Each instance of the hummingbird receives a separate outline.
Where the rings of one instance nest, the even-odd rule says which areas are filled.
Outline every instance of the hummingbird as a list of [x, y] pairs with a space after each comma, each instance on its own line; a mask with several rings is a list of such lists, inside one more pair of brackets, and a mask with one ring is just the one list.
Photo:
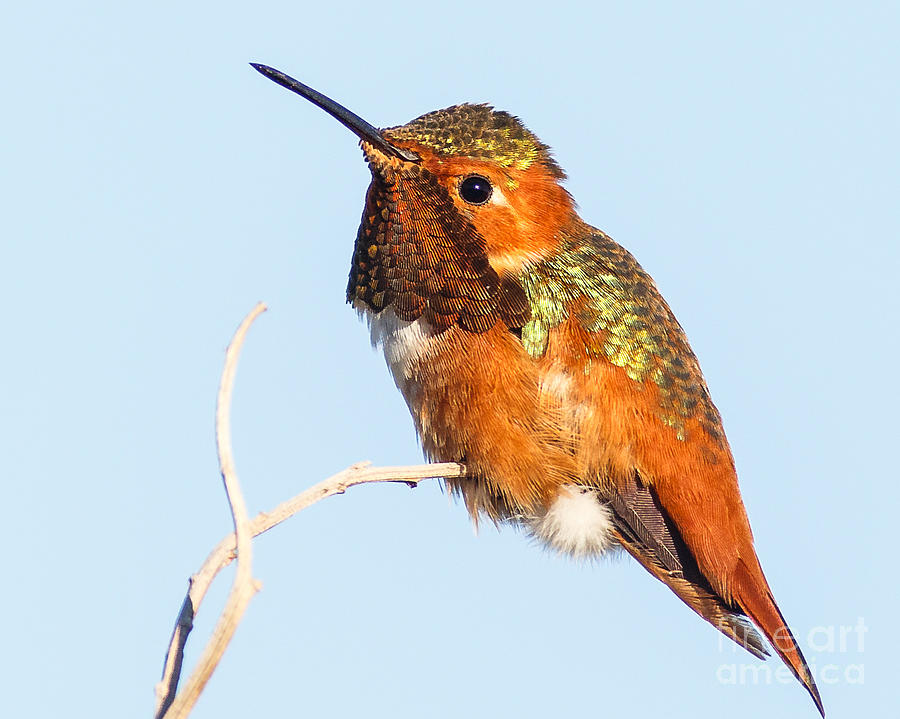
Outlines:
[[461, 104], [425, 114], [403, 125], [380, 129], [314, 89], [271, 67], [250, 63], [262, 75], [311, 101], [356, 134], [372, 175], [352, 256], [346, 300], [368, 321], [373, 345], [382, 348], [391, 374], [408, 405], [424, 452], [429, 461], [464, 463], [466, 477], [444, 480], [449, 490], [463, 500], [472, 518], [517, 526], [554, 551], [577, 558], [594, 558], [620, 547], [702, 618], [759, 659], [769, 655], [762, 635], [810, 695], [823, 718], [823, 705], [810, 669], [775, 600], [756, 553], [730, 447], [697, 360], [680, 325], [652, 279], [627, 250], [579, 217], [573, 198], [563, 186], [566, 175], [547, 147], [517, 117], [484, 104]]

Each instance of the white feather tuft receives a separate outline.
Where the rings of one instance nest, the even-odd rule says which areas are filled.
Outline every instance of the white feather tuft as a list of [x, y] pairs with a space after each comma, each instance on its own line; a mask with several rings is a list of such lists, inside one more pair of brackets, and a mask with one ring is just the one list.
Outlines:
[[615, 544], [612, 532], [614, 525], [611, 510], [600, 500], [597, 491], [584, 487], [563, 487], [552, 505], [544, 512], [528, 519], [526, 525], [532, 535], [553, 550], [577, 558], [597, 557]]

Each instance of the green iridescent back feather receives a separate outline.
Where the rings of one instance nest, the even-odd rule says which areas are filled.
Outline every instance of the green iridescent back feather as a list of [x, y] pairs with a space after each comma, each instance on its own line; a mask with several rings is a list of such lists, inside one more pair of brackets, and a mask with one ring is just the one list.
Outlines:
[[680, 439], [685, 439], [685, 421], [694, 416], [712, 437], [722, 438], [721, 418], [710, 397], [695, 356], [689, 346], [683, 330], [649, 276], [630, 253], [602, 232], [592, 229], [592, 233], [582, 237], [565, 238], [558, 253], [549, 259], [526, 268], [519, 278], [531, 306], [531, 318], [521, 329], [522, 343], [532, 357], [539, 358], [546, 352], [550, 331], [572, 315], [588, 333], [586, 373], [590, 373], [592, 358], [601, 359], [621, 368], [636, 383], [652, 382], [657, 386], [661, 400], [660, 419], [676, 431]]

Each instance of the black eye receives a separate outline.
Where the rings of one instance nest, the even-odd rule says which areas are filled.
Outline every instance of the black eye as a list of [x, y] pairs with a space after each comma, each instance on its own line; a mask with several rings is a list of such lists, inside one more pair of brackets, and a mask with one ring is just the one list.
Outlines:
[[464, 178], [460, 184], [459, 189], [460, 196], [468, 203], [475, 205], [480, 205], [485, 203], [490, 198], [492, 191], [492, 187], [488, 179], [479, 175], [471, 175]]

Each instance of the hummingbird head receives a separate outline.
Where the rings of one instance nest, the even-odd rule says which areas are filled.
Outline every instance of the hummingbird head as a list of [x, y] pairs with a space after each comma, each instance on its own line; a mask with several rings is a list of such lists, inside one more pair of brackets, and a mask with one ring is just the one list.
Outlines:
[[531, 315], [525, 293], [514, 278], [526, 265], [547, 258], [558, 248], [565, 229], [577, 220], [572, 198], [561, 184], [566, 176], [545, 145], [514, 116], [486, 105], [462, 104], [422, 115], [407, 124], [380, 130], [326, 96], [270, 67], [252, 64], [259, 72], [324, 109], [357, 135], [372, 174], [350, 274], [348, 300], [376, 312], [391, 306], [401, 319], [414, 320], [424, 315], [439, 331], [456, 323], [472, 331], [486, 331], [501, 319], [510, 327], [521, 327]]
[[[425, 114], [404, 125], [382, 130], [382, 136], [394, 146], [414, 153], [420, 158], [418, 163], [432, 181], [446, 192], [457, 214], [472, 225], [484, 241], [489, 262], [496, 272], [518, 272], [526, 262], [540, 260], [555, 248], [560, 230], [571, 221], [575, 204], [561, 184], [566, 175], [553, 158], [548, 147], [529, 131], [517, 117], [483, 104], [461, 104]], [[383, 152], [363, 142], [363, 148], [374, 174], [379, 173], [384, 161]]]

